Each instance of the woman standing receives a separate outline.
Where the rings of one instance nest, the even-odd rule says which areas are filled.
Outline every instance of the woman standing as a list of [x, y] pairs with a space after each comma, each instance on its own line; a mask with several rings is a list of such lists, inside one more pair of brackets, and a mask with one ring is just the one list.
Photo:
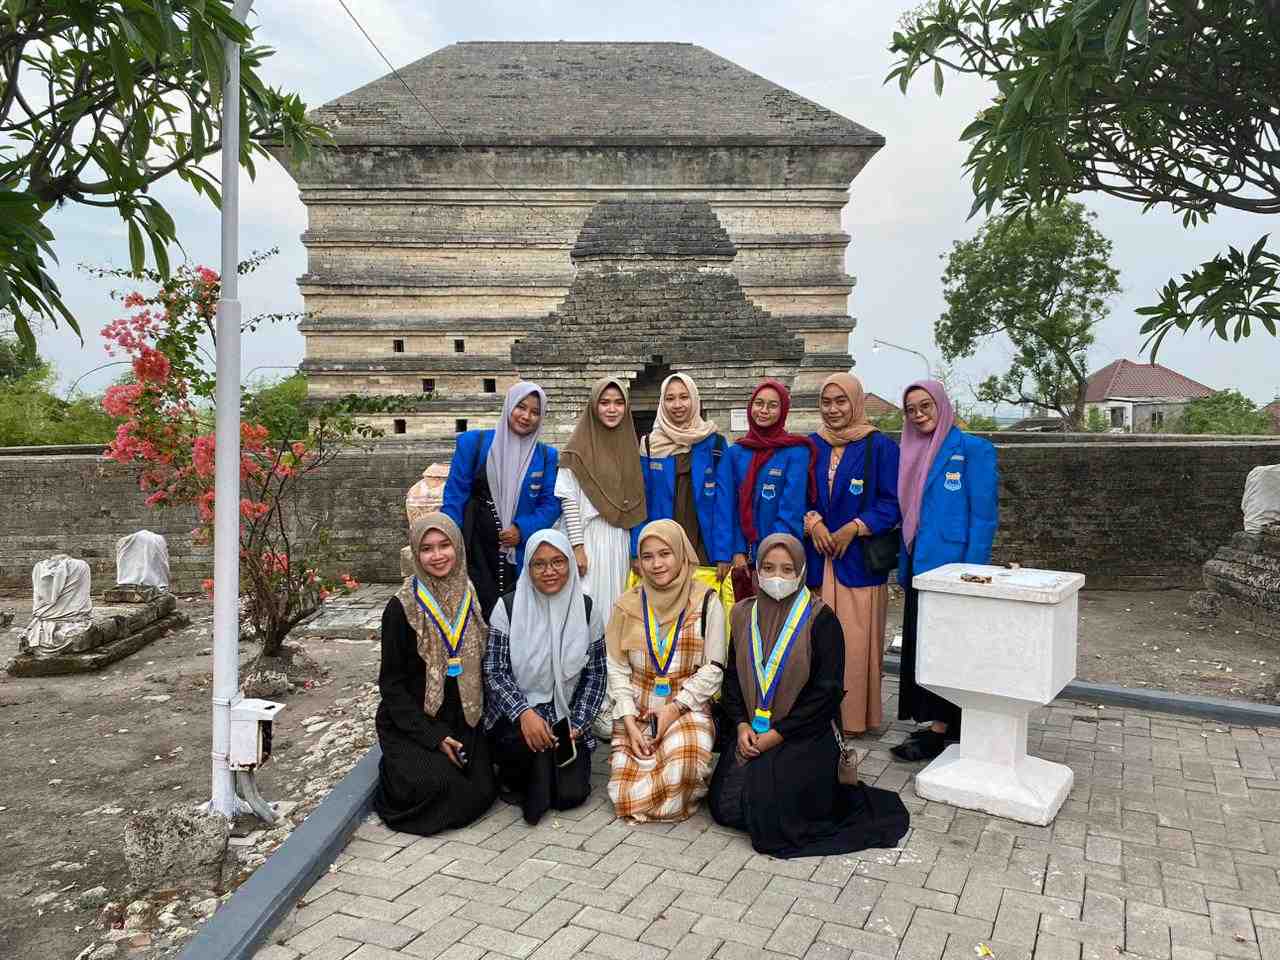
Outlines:
[[[647, 521], [672, 518], [681, 526], [692, 545], [699, 565], [698, 578], [711, 585], [724, 578], [729, 569], [731, 516], [734, 505], [725, 437], [716, 430], [715, 424], [702, 418], [699, 390], [688, 375], [676, 372], [663, 380], [654, 429], [643, 441], [641, 458], [647, 506]], [[632, 553], [638, 546], [640, 526], [632, 530]]]
[[606, 631], [608, 685], [613, 704], [614, 730], [608, 791], [618, 816], [638, 821], [680, 821], [691, 815], [707, 789], [714, 733], [709, 703], [721, 685], [725, 644], [724, 616], [713, 589], [695, 579], [696, 555], [681, 527], [670, 519], [647, 524], [639, 537], [640, 584], [623, 594], [614, 609]]
[[374, 807], [389, 828], [425, 836], [471, 823], [491, 806], [496, 793], [487, 740], [480, 725], [483, 718], [482, 662], [485, 649], [485, 627], [466, 570], [466, 552], [458, 526], [444, 513], [430, 513], [413, 523], [411, 533], [415, 570], [385, 608], [382, 621], [382, 659], [379, 677], [380, 700], [375, 723], [382, 750]]
[[839, 620], [825, 604], [804, 586], [805, 552], [798, 539], [786, 534], [773, 534], [761, 542], [757, 564], [761, 594], [736, 604], [731, 619], [733, 657], [729, 661], [721, 702], [726, 716], [736, 727], [736, 747], [723, 749], [712, 781], [709, 804], [712, 817], [723, 826], [747, 831], [757, 852], [783, 858], [845, 854], [870, 847], [893, 847], [909, 828], [909, 816], [897, 793], [860, 785], [845, 785], [838, 782], [839, 744], [835, 729], [844, 692], [842, 681], [844, 649]]
[[630, 530], [645, 521], [646, 499], [637, 440], [624, 385], [616, 378], [602, 378], [593, 384], [588, 405], [560, 456], [560, 464], [555, 483], [555, 495], [561, 503], [563, 522], [584, 587], [598, 609], [608, 613], [625, 587], [630, 568]]
[[901, 522], [897, 498], [899, 446], [875, 429], [865, 415], [865, 393], [859, 380], [846, 372], [829, 376], [820, 390], [821, 430], [810, 436], [817, 449], [817, 496], [805, 518], [808, 587], [820, 589], [823, 602], [839, 618], [844, 640], [844, 694], [840, 724], [845, 735], [857, 735], [882, 724], [881, 673], [887, 602], [887, 574], [867, 570], [857, 538], [892, 532]]
[[496, 429], [474, 430], [459, 434], [444, 491], [442, 509], [462, 529], [467, 549], [470, 576], [478, 594], [484, 616], [488, 616], [499, 597], [513, 588], [528, 537], [551, 526], [559, 517], [560, 505], [554, 494], [557, 470], [557, 451], [537, 440], [546, 410], [546, 394], [536, 384], [517, 382], [506, 393], [501, 419]]
[[953, 407], [941, 383], [929, 379], [912, 384], [904, 393], [904, 423], [898, 493], [902, 516], [903, 549], [897, 578], [905, 592], [899, 718], [930, 724], [891, 750], [896, 757], [909, 761], [933, 759], [960, 735], [960, 708], [915, 683], [918, 596], [912, 585], [912, 577], [951, 562], [988, 563], [998, 519], [998, 478], [995, 448], [987, 440], [964, 433], [955, 425]]
[[817, 497], [813, 469], [817, 451], [809, 438], [787, 432], [785, 426], [790, 407], [790, 394], [784, 384], [774, 379], [766, 379], [754, 390], [748, 407], [749, 431], [729, 451], [731, 489], [736, 490], [736, 509], [731, 512], [731, 546], [734, 566], [746, 572], [762, 539], [773, 533], [788, 533], [799, 539], [803, 534], [803, 520], [806, 504]]
[[[606, 686], [603, 621], [595, 604], [584, 593], [568, 540], [559, 530], [540, 531], [529, 539], [523, 572], [513, 593], [505, 595], [492, 613], [485, 664], [486, 701], [485, 724], [492, 738], [504, 796], [519, 796], [525, 821], [535, 825], [549, 809], [566, 810], [584, 803], [590, 792], [590, 757], [594, 742], [588, 727], [600, 709]], [[555, 733], [559, 721], [561, 735], [574, 742], [571, 750]], [[569, 760], [557, 755], [572, 751]]]

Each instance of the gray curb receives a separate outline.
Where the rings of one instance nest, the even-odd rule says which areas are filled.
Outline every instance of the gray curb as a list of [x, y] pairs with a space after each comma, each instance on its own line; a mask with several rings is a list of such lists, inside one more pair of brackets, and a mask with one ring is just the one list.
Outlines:
[[[1124, 687], [1119, 685], [1076, 680], [1071, 682], [1058, 694], [1059, 698], [1141, 709], [1187, 716], [1192, 716], [1221, 722], [1254, 726], [1280, 726], [1280, 707], [1274, 705], [1175, 693], [1161, 690]], [[884, 672], [897, 676], [900, 670], [900, 656], [887, 653], [884, 657]]]
[[300, 897], [325, 872], [370, 810], [377, 782], [381, 749], [375, 745], [337, 785], [307, 818], [210, 919], [180, 953], [179, 960], [249, 960]]

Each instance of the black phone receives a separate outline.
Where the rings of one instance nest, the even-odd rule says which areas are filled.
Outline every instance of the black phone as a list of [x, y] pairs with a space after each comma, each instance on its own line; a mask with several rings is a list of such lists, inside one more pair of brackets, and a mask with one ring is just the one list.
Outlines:
[[656, 713], [650, 713], [648, 720], [648, 736], [652, 739], [656, 740], [658, 736], [658, 717]]
[[455, 755], [461, 767], [466, 768], [469, 762], [469, 758], [464, 748], [458, 747], [455, 751]]
[[556, 766], [561, 767], [567, 766], [575, 760], [577, 755], [576, 744], [572, 736], [571, 726], [568, 718], [562, 718], [552, 725], [552, 732], [556, 740], [554, 759]]

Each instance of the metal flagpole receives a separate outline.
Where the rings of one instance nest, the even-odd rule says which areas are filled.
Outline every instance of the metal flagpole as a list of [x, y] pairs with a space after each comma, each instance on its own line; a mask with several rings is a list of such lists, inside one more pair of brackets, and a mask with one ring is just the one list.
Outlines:
[[[214, 595], [212, 714], [212, 793], [208, 810], [232, 817], [246, 806], [236, 797], [233, 774], [229, 766], [232, 704], [238, 698], [239, 638], [239, 562], [241, 305], [238, 299], [238, 200], [240, 137], [240, 45], [228, 39], [224, 43], [226, 71], [222, 108], [221, 294], [217, 309], [216, 325]], [[240, 23], [245, 22], [253, 0], [237, 0], [231, 13]]]

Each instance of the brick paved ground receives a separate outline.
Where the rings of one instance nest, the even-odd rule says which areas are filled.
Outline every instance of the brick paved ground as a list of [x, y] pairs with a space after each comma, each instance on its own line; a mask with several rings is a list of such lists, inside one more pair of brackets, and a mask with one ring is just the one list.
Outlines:
[[[597, 753], [594, 795], [580, 808], [528, 828], [516, 808], [498, 802], [483, 820], [462, 831], [426, 839], [387, 831], [373, 816], [257, 955], [258, 960], [505, 960], [566, 960], [577, 955], [608, 960], [869, 960], [969, 960], [986, 944], [998, 960], [1280, 958], [1280, 730], [1241, 728], [1162, 715], [1059, 701], [1034, 715], [1029, 746], [1037, 755], [1072, 766], [1076, 787], [1052, 827], [1033, 827], [921, 800], [910, 786], [915, 767], [892, 762], [887, 748], [905, 736], [905, 724], [865, 741], [864, 779], [900, 793], [912, 813], [912, 830], [897, 849], [786, 862], [754, 854], [745, 836], [716, 827], [704, 812], [684, 824], [632, 826], [616, 821], [604, 792], [605, 754]], [[896, 684], [886, 681], [887, 712], [896, 713]]]

